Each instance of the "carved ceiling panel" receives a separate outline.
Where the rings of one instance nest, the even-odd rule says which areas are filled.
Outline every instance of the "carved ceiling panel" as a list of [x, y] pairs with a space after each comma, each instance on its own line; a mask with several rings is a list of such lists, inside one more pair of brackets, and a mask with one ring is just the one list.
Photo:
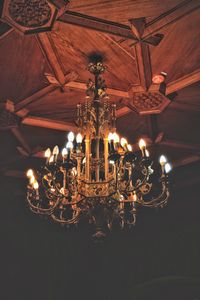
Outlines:
[[3, 10], [1, 20], [8, 24], [18, 31], [19, 31], [25, 34], [37, 33], [38, 32], [51, 30], [56, 18], [58, 11], [56, 7], [53, 4], [46, 0], [8, 0], [4, 2]]

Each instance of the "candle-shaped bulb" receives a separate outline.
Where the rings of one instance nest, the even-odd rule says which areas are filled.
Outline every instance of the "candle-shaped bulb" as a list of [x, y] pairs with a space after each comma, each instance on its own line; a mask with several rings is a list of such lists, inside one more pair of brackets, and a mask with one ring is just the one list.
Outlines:
[[34, 176], [33, 175], [30, 179], [30, 184], [32, 184], [32, 186], [35, 182], [36, 181]]
[[39, 187], [39, 185], [37, 181], [35, 181], [33, 185], [33, 187], [36, 191]]
[[69, 132], [68, 135], [68, 140], [69, 142], [73, 142], [75, 137], [73, 132]]
[[72, 150], [73, 149], [73, 145], [72, 141], [68, 141], [66, 145], [66, 148]]
[[144, 150], [146, 147], [146, 143], [144, 139], [140, 139], [139, 144], [139, 146], [140, 150]]
[[54, 161], [54, 155], [52, 155], [49, 159], [49, 163], [53, 163]]
[[167, 162], [167, 160], [165, 156], [163, 155], [161, 155], [159, 161], [161, 166], [164, 166]]
[[126, 139], [125, 138], [121, 138], [121, 146], [124, 148], [128, 143]]
[[132, 147], [129, 143], [127, 146], [128, 151], [132, 152]]
[[26, 174], [28, 178], [29, 177], [30, 178], [34, 176], [33, 171], [32, 169], [29, 169]]
[[150, 155], [149, 151], [146, 149], [145, 148], [145, 153], [146, 157], [149, 157]]
[[165, 168], [165, 172], [168, 173], [172, 170], [172, 167], [170, 163], [166, 163], [164, 167]]
[[81, 144], [83, 139], [82, 135], [80, 134], [82, 133], [78, 133], [76, 137], [76, 142], [79, 144]]
[[51, 151], [49, 147], [45, 152], [44, 155], [44, 157], [49, 158], [51, 155]]
[[59, 149], [57, 145], [53, 148], [53, 155], [56, 155], [56, 157], [59, 153]]
[[114, 140], [114, 138], [113, 133], [110, 132], [108, 136], [109, 143], [110, 142]]
[[120, 141], [119, 136], [116, 132], [114, 134], [113, 132], [113, 137], [114, 143], [119, 143], [119, 139]]
[[62, 154], [63, 159], [66, 155], [67, 157], [68, 152], [66, 148], [63, 148], [62, 153]]

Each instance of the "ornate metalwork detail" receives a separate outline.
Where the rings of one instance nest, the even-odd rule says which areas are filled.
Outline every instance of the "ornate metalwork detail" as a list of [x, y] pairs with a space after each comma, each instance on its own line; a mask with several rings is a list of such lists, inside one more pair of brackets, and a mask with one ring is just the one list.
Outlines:
[[158, 180], [157, 184], [151, 183], [151, 176], [154, 172], [153, 163], [146, 148], [146, 144], [144, 140], [140, 140], [139, 145], [141, 152], [137, 157], [125, 138], [120, 139], [116, 132], [115, 121], [115, 104], [111, 105], [99, 92], [103, 81], [99, 79], [100, 72], [103, 72], [102, 64], [90, 64], [89, 68], [95, 76], [95, 80], [89, 89], [94, 100], [87, 101], [85, 105], [78, 104], [77, 123], [79, 127], [79, 132], [76, 137], [76, 143], [74, 143], [75, 136], [71, 131], [68, 135], [68, 141], [66, 146], [60, 154], [59, 149], [56, 145], [53, 150], [47, 149], [45, 153], [46, 163], [40, 172], [36, 172], [30, 169], [27, 173], [29, 180], [27, 198], [30, 209], [35, 213], [48, 215], [55, 221], [59, 223], [68, 225], [78, 223], [84, 216], [91, 223], [96, 226], [96, 230], [95, 237], [103, 237], [107, 229], [111, 229], [113, 224], [118, 223], [122, 229], [126, 225], [135, 225], [138, 206], [158, 207], [162, 207], [167, 203], [169, 196], [167, 172], [170, 170], [170, 165], [167, 166], [166, 158], [163, 155], [160, 160], [161, 170], [155, 170]]
[[14, 21], [22, 26], [27, 27], [32, 27], [30, 28], [38, 27], [42, 26], [48, 23], [51, 17], [51, 9], [47, 1], [43, 0], [11, 0], [9, 4], [9, 13], [11, 17]]

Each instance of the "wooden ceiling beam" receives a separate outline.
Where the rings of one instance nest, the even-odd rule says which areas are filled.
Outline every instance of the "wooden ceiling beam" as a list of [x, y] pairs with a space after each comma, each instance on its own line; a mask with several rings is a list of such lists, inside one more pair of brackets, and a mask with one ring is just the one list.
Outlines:
[[149, 46], [148, 44], [142, 41], [142, 37], [145, 25], [145, 19], [143, 18], [139, 18], [137, 19], [133, 19], [129, 20], [133, 34], [137, 36], [138, 40], [138, 42], [134, 47], [137, 66], [138, 76], [139, 74], [140, 85], [145, 89], [143, 90], [148, 90], [152, 82], [152, 75], [151, 64]]
[[18, 112], [33, 102], [40, 99], [41, 98], [45, 96], [56, 89], [58, 87], [56, 86], [51, 84], [43, 88], [35, 93], [29, 97], [25, 98], [15, 105], [15, 112]]
[[17, 170], [8, 170], [4, 172], [3, 171], [3, 175], [8, 177], [21, 178], [25, 178], [26, 176], [25, 172]]
[[44, 33], [40, 33], [36, 35], [36, 37], [38, 41], [42, 51], [47, 61], [55, 76], [55, 77], [62, 87], [66, 82], [65, 79], [64, 71], [61, 63], [59, 59], [58, 54], [53, 41], [51, 37], [51, 33], [46, 33], [48, 32]]
[[29, 154], [33, 153], [32, 152], [31, 147], [30, 148], [29, 144], [22, 133], [21, 132], [19, 128], [18, 127], [14, 127], [10, 129], [12, 130], [11, 131], [18, 141], [24, 150]]
[[[124, 91], [111, 88], [108, 87], [106, 90], [107, 94], [120, 97], [126, 98], [130, 98], [129, 93], [128, 91]], [[86, 83], [74, 81], [72, 81], [67, 83], [66, 82], [65, 87], [70, 87], [68, 88], [83, 90], [85, 91], [86, 89]]]
[[189, 144], [181, 142], [175, 140], [167, 139], [168, 140], [161, 141], [160, 145], [172, 147], [178, 149], [188, 150], [191, 151], [200, 152], [200, 145]]
[[123, 116], [128, 114], [129, 113], [133, 111], [129, 108], [130, 107], [124, 106], [116, 110], [116, 117], [119, 118]]
[[[118, 36], [127, 39], [135, 40], [136, 44], [138, 41], [137, 35], [134, 35], [130, 27], [126, 25], [101, 19], [71, 11], [67, 11], [67, 12], [57, 19], [58, 21], [77, 26], [82, 27], [101, 32]], [[200, 0], [185, 0], [173, 8], [166, 12], [162, 14], [157, 18], [146, 24], [144, 30], [142, 37], [143, 40], [147, 39], [162, 29], [176, 22], [200, 7]]]
[[182, 167], [195, 162], [200, 161], [200, 154], [194, 154], [196, 155], [192, 155], [179, 160], [175, 162], [174, 161], [173, 168]]
[[160, 15], [160, 16], [148, 23], [146, 25], [144, 30], [143, 39], [146, 39], [162, 29], [176, 22], [187, 15], [200, 8], [200, 0], [192, 0], [194, 1], [189, 0], [185, 0], [180, 3], [176, 6], [168, 11]]
[[122, 46], [120, 42], [116, 41], [114, 38], [107, 34], [101, 34], [101, 38], [105, 40], [105, 41], [109, 41], [110, 43], [115, 45], [116, 46], [124, 53], [130, 58], [131, 58], [131, 60], [135, 61], [135, 56], [134, 56]]
[[140, 84], [146, 91], [150, 87], [152, 80], [152, 74], [150, 56], [149, 47], [146, 43], [140, 42], [135, 45], [135, 55], [137, 63], [137, 67], [140, 83]]
[[77, 126], [72, 123], [64, 122], [50, 119], [37, 117], [31, 116], [27, 116], [29, 117], [25, 117], [22, 121], [22, 124], [31, 126], [47, 128], [47, 129], [51, 129], [63, 131], [70, 131], [77, 132], [78, 130]]
[[14, 31], [14, 29], [6, 23], [0, 21], [0, 39], [2, 39], [12, 32]]
[[[200, 69], [197, 69], [191, 73], [184, 76], [176, 80], [169, 83], [168, 84], [166, 88], [166, 95], [169, 95], [175, 92], [176, 91], [180, 90], [197, 82], [200, 81]], [[189, 111], [194, 112], [198, 112], [200, 109], [197, 105], [190, 104], [187, 104], [179, 102], [172, 101], [169, 106], [171, 108], [176, 110]], [[130, 109], [124, 110], [126, 109], [122, 108], [122, 114], [120, 113], [121, 107], [118, 112], [118, 117], [124, 116], [125, 114], [130, 112], [132, 110]]]
[[193, 84], [199, 81], [200, 81], [200, 69], [197, 69], [197, 70], [178, 79], [169, 83], [168, 84], [166, 89], [166, 93], [167, 95], [184, 88]]
[[58, 21], [77, 26], [101, 32], [118, 36], [128, 39], [137, 40], [129, 26], [122, 24], [117, 23], [90, 16], [89, 16], [75, 12], [69, 11], [67, 11], [67, 12], [57, 19]]
[[152, 115], [148, 115], [147, 118], [148, 135], [152, 141], [154, 144], [157, 137], [159, 132], [158, 129], [157, 119], [157, 115], [153, 114]]
[[173, 101], [175, 102], [171, 102], [169, 106], [169, 109], [171, 109], [179, 111], [189, 112], [198, 113], [200, 112], [200, 105], [193, 104], [191, 103], [192, 104], [180, 102]]

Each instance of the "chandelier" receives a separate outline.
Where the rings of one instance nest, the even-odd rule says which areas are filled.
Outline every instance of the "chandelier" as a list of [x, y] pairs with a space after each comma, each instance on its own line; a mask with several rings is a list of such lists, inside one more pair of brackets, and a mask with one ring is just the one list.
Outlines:
[[89, 64], [88, 69], [94, 76], [94, 80], [88, 79], [85, 104], [77, 104], [77, 136], [72, 132], [68, 132], [68, 140], [61, 152], [56, 145], [52, 151], [48, 148], [45, 152], [43, 166], [37, 171], [30, 169], [26, 172], [29, 179], [27, 190], [27, 199], [29, 207], [34, 213], [47, 216], [54, 221], [64, 225], [77, 224], [83, 219], [87, 220], [90, 224], [94, 224], [96, 229], [94, 235], [96, 237], [103, 237], [106, 231], [111, 230], [113, 226], [130, 226], [135, 224], [137, 211], [142, 207], [151, 207], [156, 208], [165, 206], [169, 198], [169, 187], [168, 176], [171, 166], [164, 155], [160, 156], [159, 163], [152, 161], [144, 139], [139, 140], [139, 149], [133, 149], [124, 137], [120, 137], [116, 131], [116, 104], [110, 102], [106, 90], [105, 82], [101, 75], [107, 69], [102, 63], [97, 61]]

